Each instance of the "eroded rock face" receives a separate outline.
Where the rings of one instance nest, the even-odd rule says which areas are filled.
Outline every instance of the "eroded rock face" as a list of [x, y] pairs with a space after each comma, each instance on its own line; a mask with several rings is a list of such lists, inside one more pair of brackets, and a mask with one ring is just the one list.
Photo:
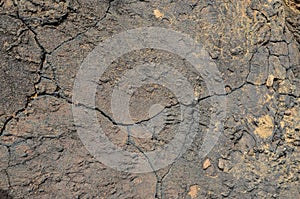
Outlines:
[[299, 20], [300, 8], [300, 2], [297, 0], [285, 0], [286, 6], [286, 18], [287, 26], [294, 35], [296, 39], [298, 42], [299, 44], [300, 38]]
[[0, 53], [1, 63], [0, 84], [1, 92], [0, 103], [1, 107], [0, 116], [0, 125], [2, 129], [8, 118], [11, 118], [16, 113], [26, 107], [28, 98], [34, 93], [34, 85], [38, 80], [38, 72], [41, 61], [42, 52], [35, 40], [35, 36], [22, 22], [22, 21], [7, 15], [1, 15], [0, 30], [1, 34], [0, 37], [1, 49]]
[[[0, 198], [97, 198], [271, 198], [299, 198], [300, 99], [299, 0], [202, 1], [188, 0], [180, 1], [99, 1], [93, 0], [79, 1], [14, 1], [0, 1], [0, 56], [1, 60], [0, 73]], [[111, 109], [111, 95], [120, 78], [129, 70], [142, 64], [153, 63], [163, 63], [178, 69], [191, 83], [198, 100], [200, 119], [199, 131], [189, 149], [172, 164], [165, 168], [145, 174], [134, 174], [116, 171], [96, 160], [83, 145], [76, 131], [72, 115], [72, 90], [75, 77], [82, 62], [98, 43], [122, 31], [145, 26], [152, 26], [168, 28], [187, 34], [202, 44], [216, 64], [221, 73], [227, 98], [227, 113], [223, 132], [218, 143], [204, 160], [198, 156], [211, 115], [214, 111], [205, 82], [193, 68], [189, 62], [178, 55], [155, 49], [146, 49], [131, 52], [121, 57], [111, 64], [99, 79], [96, 97], [97, 117], [109, 139], [124, 150], [144, 153], [158, 149], [173, 139], [180, 120], [180, 109], [176, 96], [165, 87], [157, 85], [150, 85], [139, 88], [132, 96], [130, 103], [130, 114], [138, 121], [149, 120], [148, 109], [159, 103], [167, 107], [168, 118], [162, 122], [165, 126], [162, 132], [151, 139], [142, 139], [134, 138], [128, 143], [128, 135], [120, 130], [114, 121]]]

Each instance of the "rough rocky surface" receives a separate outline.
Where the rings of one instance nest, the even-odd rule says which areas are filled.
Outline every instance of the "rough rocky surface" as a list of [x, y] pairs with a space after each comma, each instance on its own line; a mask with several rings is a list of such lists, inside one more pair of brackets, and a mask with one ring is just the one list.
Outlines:
[[[249, 0], [245, 1], [203, 0], [165, 0], [159, 1], [131, 0], [0, 0], [0, 92], [0, 198], [216, 198], [272, 198], [293, 199], [300, 198], [300, 45], [300, 0]], [[228, 100], [227, 115], [223, 133], [214, 149], [203, 159], [198, 156], [202, 140], [201, 133], [197, 135], [191, 147], [171, 165], [158, 171], [142, 174], [132, 174], [111, 169], [95, 159], [84, 146], [79, 138], [74, 125], [72, 113], [72, 90], [75, 76], [82, 62], [98, 43], [115, 34], [130, 29], [149, 26], [164, 27], [188, 34], [203, 45], [217, 65], [224, 82]], [[147, 151], [156, 149], [172, 139], [177, 125], [176, 118], [178, 114], [177, 100], [170, 91], [159, 86], [141, 87], [132, 97], [130, 109], [133, 117], [147, 119], [146, 111], [154, 104], [160, 102], [165, 105], [171, 104], [170, 110], [175, 116], [166, 123], [163, 135], [151, 140], [135, 139], [133, 143], [126, 143], [127, 135], [122, 135], [111, 119], [110, 100], [112, 89], [124, 72], [140, 63], [166, 63], [181, 71], [190, 81], [199, 95], [199, 102], [201, 114], [201, 132], [207, 128], [212, 106], [203, 80], [198, 78], [189, 63], [178, 56], [170, 53], [153, 49], [145, 49], [140, 51], [134, 51], [121, 57], [113, 63], [99, 80], [96, 101], [99, 121], [112, 142], [130, 151], [136, 151], [138, 146], [140, 150]]]

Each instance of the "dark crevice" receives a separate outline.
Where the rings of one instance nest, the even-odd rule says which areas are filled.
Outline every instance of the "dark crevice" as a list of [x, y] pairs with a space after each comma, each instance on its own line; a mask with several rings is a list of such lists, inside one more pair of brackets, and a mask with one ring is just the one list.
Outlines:
[[4, 123], [2, 129], [1, 127], [0, 135], [1, 137], [6, 129], [6, 127], [10, 121], [15, 117], [11, 116], [7, 119], [6, 119]]
[[[179, 105], [178, 104], [178, 103], [165, 106], [162, 110], [153, 116], [149, 118], [141, 120], [138, 121], [130, 124], [126, 124], [115, 121], [113, 118], [103, 111], [97, 107], [90, 107], [80, 103], [78, 103], [74, 106], [80, 106], [88, 109], [97, 111], [98, 112], [112, 123], [112, 124], [121, 126], [128, 127], [140, 124], [147, 122], [151, 120], [155, 117], [157, 116], [166, 109], [175, 106]], [[75, 105], [73, 103], [71, 104]]]
[[109, 11], [111, 7], [111, 5], [114, 0], [110, 0], [109, 3], [109, 4], [104, 14], [99, 20], [95, 22], [88, 28], [82, 32], [80, 32], [74, 36], [68, 39], [60, 44], [56, 47], [50, 52], [46, 53], [50, 55], [61, 47], [65, 44], [78, 38], [82, 35], [86, 33], [92, 28], [96, 27], [100, 21], [104, 20], [110, 12]]
[[46, 21], [41, 24], [41, 26], [45, 26], [47, 25], [54, 26], [58, 26], [62, 23], [67, 20], [68, 16], [69, 13], [67, 11], [67, 13], [60, 17], [61, 18], [56, 19], [56, 21]]
[[[158, 183], [160, 180], [159, 176], [156, 171], [156, 170], [153, 165], [151, 161], [144, 151], [138, 146], [130, 139], [130, 130], [128, 126], [127, 127], [128, 137], [127, 144], [130, 145], [134, 146], [138, 151], [144, 155], [148, 162], [150, 167], [151, 167], [152, 171], [154, 174], [157, 180]], [[158, 191], [159, 193], [159, 188], [160, 187], [156, 186], [156, 191], [155, 198], [157, 198], [162, 199], [159, 196]]]

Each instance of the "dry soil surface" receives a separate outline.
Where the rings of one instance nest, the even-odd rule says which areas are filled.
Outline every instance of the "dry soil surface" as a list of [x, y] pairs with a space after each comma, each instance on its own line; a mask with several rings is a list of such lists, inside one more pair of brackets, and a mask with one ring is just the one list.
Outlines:
[[[150, 0], [0, 0], [0, 7], [0, 144], [0, 198], [146, 198], [271, 198], [294, 199], [300, 198], [300, 53], [300, 0]], [[136, 118], [144, 118], [146, 111], [154, 104], [160, 102], [169, 108], [174, 117], [165, 121], [164, 135], [149, 140], [137, 139], [129, 143], [126, 134], [122, 135], [113, 119], [110, 104], [112, 89], [124, 73], [139, 64], [150, 63], [165, 63], [178, 69], [186, 76], [194, 87], [199, 99], [201, 125], [193, 143], [184, 154], [170, 165], [159, 170], [143, 174], [137, 174], [118, 171], [105, 165], [92, 156], [79, 138], [74, 124], [72, 112], [72, 90], [77, 71], [85, 58], [100, 42], [116, 34], [131, 29], [151, 26], [167, 28], [186, 34], [203, 45], [221, 73], [227, 98], [227, 114], [224, 124], [224, 129], [216, 145], [204, 159], [198, 156], [203, 138], [203, 133], [208, 126], [210, 115], [214, 112], [204, 81], [198, 77], [190, 63], [178, 56], [165, 51], [154, 49], [145, 49], [131, 52], [121, 57], [109, 66], [105, 72], [99, 79], [96, 98], [96, 107], [98, 119], [111, 141], [125, 150], [134, 151], [138, 148], [141, 152], [150, 151], [160, 147], [174, 137], [174, 132], [178, 126], [178, 102], [172, 92], [159, 85], [144, 85], [132, 96], [130, 110]]]

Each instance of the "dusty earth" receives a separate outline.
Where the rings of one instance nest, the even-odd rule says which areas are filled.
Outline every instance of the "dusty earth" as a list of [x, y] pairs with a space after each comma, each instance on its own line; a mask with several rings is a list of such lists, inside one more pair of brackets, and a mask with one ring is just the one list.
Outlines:
[[[200, 0], [165, 0], [159, 1], [131, 0], [0, 0], [0, 41], [1, 45], [0, 90], [0, 198], [165, 198], [271, 198], [294, 199], [300, 198], [300, 53], [300, 0]], [[189, 35], [205, 47], [221, 72], [227, 94], [227, 115], [224, 125], [224, 130], [217, 144], [205, 158], [201, 158], [197, 155], [201, 145], [204, 131], [207, 127], [211, 112], [210, 97], [205, 97], [207, 89], [203, 80], [199, 79], [188, 62], [177, 55], [154, 49], [146, 49], [129, 53], [121, 57], [109, 67], [99, 80], [96, 101], [99, 120], [111, 141], [125, 150], [134, 151], [137, 146], [143, 151], [154, 150], [169, 141], [177, 127], [178, 108], [176, 99], [170, 91], [159, 85], [144, 85], [132, 97], [130, 110], [136, 118], [144, 118], [151, 105], [160, 102], [166, 106], [171, 103], [170, 110], [175, 117], [165, 121], [166, 127], [163, 135], [150, 140], [135, 139], [135, 142], [126, 142], [127, 136], [122, 134], [112, 119], [110, 104], [111, 90], [123, 73], [139, 63], [166, 63], [177, 68], [188, 77], [198, 94], [201, 114], [199, 132], [190, 148], [172, 164], [165, 168], [145, 174], [135, 174], [118, 171], [106, 166], [93, 157], [79, 139], [73, 120], [72, 109], [72, 89], [75, 76], [82, 62], [98, 43], [113, 35], [130, 29], [150, 26], [169, 28]]]

